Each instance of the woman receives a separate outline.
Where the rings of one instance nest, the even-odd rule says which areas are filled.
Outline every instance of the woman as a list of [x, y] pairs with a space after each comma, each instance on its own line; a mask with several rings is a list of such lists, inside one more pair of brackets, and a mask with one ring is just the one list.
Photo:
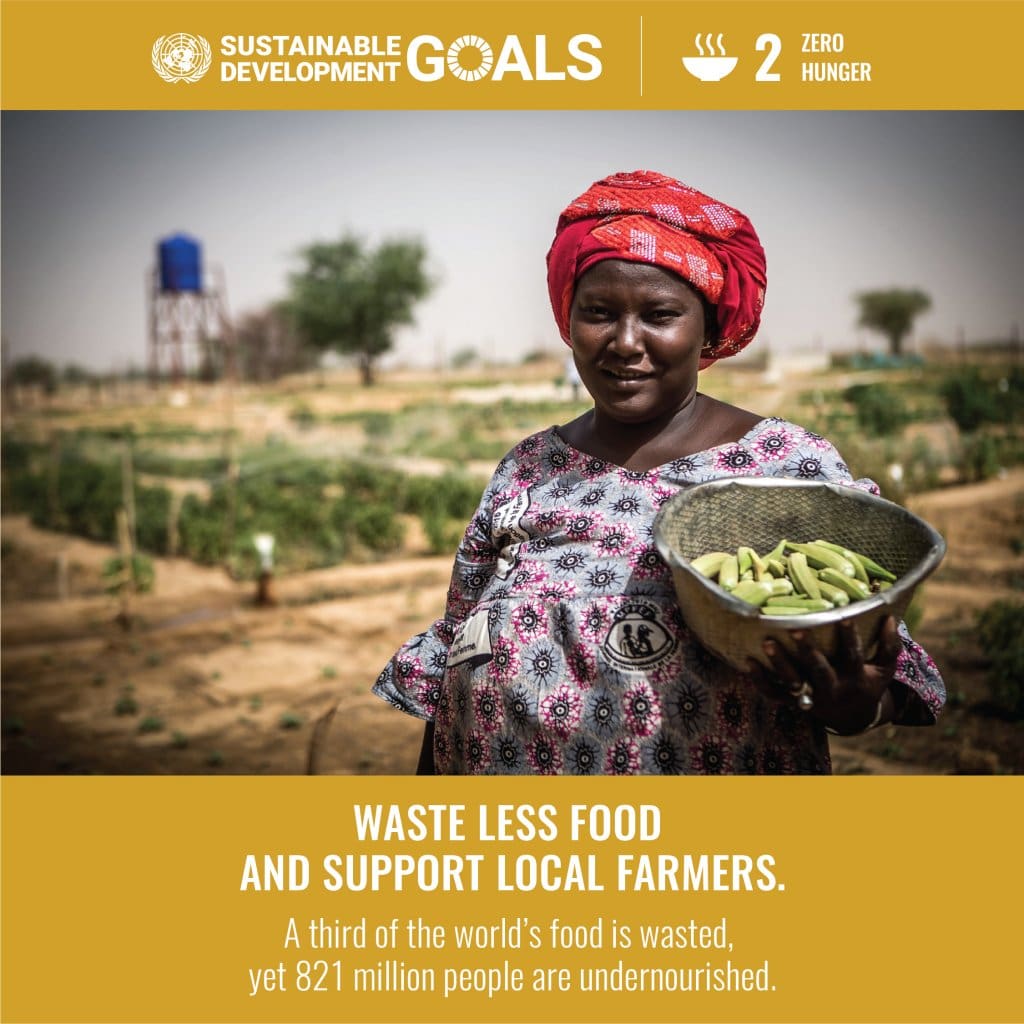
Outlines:
[[[873, 662], [865, 662], [854, 631], [848, 629], [831, 663], [803, 637], [794, 656], [765, 640], [774, 678], [752, 662], [749, 675], [740, 674], [701, 648], [683, 625], [668, 569], [653, 548], [652, 523], [660, 506], [682, 486], [734, 474], [831, 480], [876, 491], [871, 481], [855, 481], [829, 441], [779, 419], [766, 419], [707, 397], [696, 390], [699, 370], [744, 348], [757, 332], [766, 284], [764, 252], [746, 216], [663, 174], [640, 171], [600, 180], [562, 212], [548, 259], [548, 283], [554, 316], [595, 406], [577, 419], [526, 438], [501, 461], [457, 552], [445, 617], [401, 648], [379, 677], [373, 691], [402, 710], [427, 720], [421, 773], [824, 773], [831, 771], [826, 730], [851, 734], [887, 722], [930, 724], [944, 701], [944, 685], [930, 658], [890, 618], [884, 622]], [[805, 680], [814, 688], [813, 709], [804, 712], [796, 698]]]

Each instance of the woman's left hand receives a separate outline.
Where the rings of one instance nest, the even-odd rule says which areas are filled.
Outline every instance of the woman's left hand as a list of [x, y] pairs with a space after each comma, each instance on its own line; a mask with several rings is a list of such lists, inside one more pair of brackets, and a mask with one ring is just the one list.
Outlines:
[[795, 650], [790, 651], [771, 638], [765, 640], [763, 648], [776, 677], [773, 681], [768, 671], [759, 663], [751, 662], [751, 675], [762, 692], [772, 689], [777, 697], [789, 694], [792, 700], [803, 692], [811, 701], [810, 713], [839, 734], [854, 734], [882, 721], [890, 721], [893, 709], [889, 686], [893, 678], [901, 645], [894, 618], [887, 615], [880, 623], [876, 653], [871, 662], [865, 661], [862, 644], [852, 622], [838, 623], [838, 646], [830, 660], [818, 649], [806, 632], [794, 631]]

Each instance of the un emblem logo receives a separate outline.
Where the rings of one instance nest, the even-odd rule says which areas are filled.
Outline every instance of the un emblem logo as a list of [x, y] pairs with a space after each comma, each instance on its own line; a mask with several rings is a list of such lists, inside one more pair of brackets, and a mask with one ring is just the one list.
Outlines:
[[196, 82], [206, 74], [210, 67], [212, 59], [211, 47], [205, 38], [184, 33], [176, 33], [159, 37], [153, 45], [151, 56], [152, 65], [157, 74], [167, 82]]

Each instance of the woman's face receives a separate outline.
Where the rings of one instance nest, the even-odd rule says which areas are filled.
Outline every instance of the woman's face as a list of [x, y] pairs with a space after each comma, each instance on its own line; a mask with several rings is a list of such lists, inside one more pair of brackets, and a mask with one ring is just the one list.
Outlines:
[[705, 319], [702, 298], [679, 276], [654, 265], [617, 260], [603, 260], [586, 271], [577, 283], [570, 316], [570, 340], [581, 379], [594, 400], [596, 411], [622, 423], [642, 423], [674, 414], [691, 399], [696, 390], [699, 358], [705, 339]]

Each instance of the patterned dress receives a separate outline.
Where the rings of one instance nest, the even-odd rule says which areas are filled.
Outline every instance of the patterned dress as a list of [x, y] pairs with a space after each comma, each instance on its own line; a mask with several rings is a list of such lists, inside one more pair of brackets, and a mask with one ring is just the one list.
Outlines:
[[[435, 722], [434, 764], [440, 774], [828, 773], [831, 768], [826, 731], [812, 716], [758, 693], [736, 671], [704, 650], [684, 627], [668, 568], [654, 549], [652, 531], [655, 513], [682, 486], [732, 475], [792, 477], [845, 483], [877, 492], [870, 480], [855, 481], [829, 441], [780, 419], [763, 419], [739, 440], [645, 471], [629, 470], [585, 454], [566, 443], [553, 427], [525, 439], [501, 460], [457, 552], [444, 618], [402, 646], [379, 676], [373, 691], [406, 713]], [[944, 684], [933, 662], [900, 626], [903, 645], [893, 688], [903, 724], [931, 724], [945, 700]]]

